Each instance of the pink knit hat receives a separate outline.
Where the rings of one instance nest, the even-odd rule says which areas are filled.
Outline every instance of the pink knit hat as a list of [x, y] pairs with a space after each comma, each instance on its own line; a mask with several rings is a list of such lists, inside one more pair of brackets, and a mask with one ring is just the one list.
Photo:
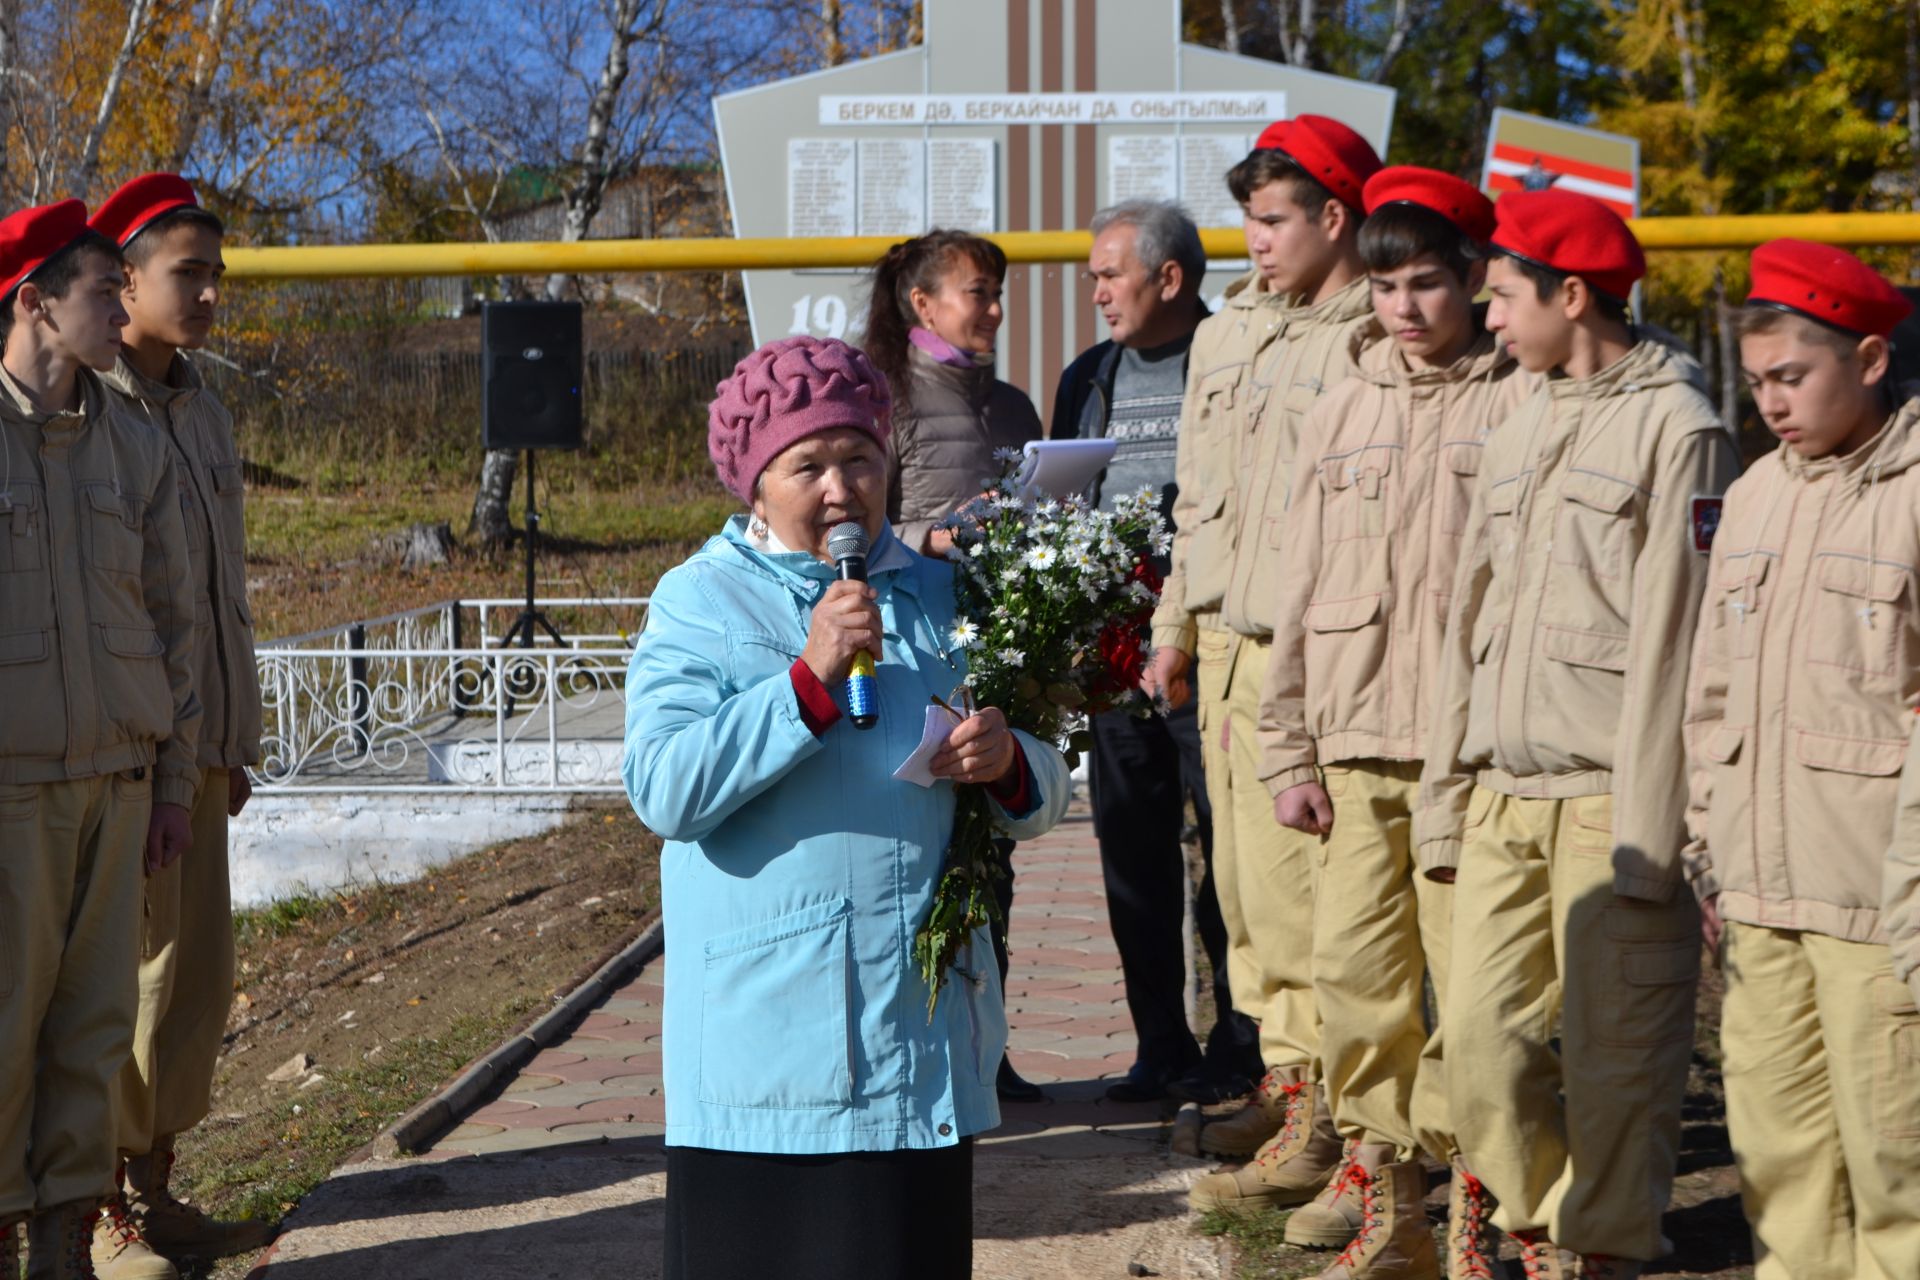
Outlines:
[[774, 457], [801, 439], [837, 427], [854, 427], [865, 431], [884, 446], [890, 434], [889, 411], [890, 397], [885, 381], [862, 352], [837, 339], [796, 336], [769, 343], [740, 360], [730, 378], [716, 386], [716, 398], [710, 405], [708, 447], [722, 483], [743, 501], [750, 502], [757, 477]]

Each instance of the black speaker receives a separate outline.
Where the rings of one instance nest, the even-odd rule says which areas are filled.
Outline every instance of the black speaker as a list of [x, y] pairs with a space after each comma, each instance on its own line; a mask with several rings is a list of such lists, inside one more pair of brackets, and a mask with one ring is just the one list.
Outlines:
[[486, 448], [509, 450], [577, 448], [582, 445], [583, 311], [578, 302], [493, 302], [483, 305], [483, 441]]

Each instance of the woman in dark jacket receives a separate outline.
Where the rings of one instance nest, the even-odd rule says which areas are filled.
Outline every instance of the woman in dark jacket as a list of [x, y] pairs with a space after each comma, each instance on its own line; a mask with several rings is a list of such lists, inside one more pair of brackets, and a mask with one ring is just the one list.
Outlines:
[[[1002, 293], [1007, 265], [1005, 253], [989, 240], [964, 232], [938, 230], [893, 246], [874, 268], [864, 350], [888, 382], [893, 398], [892, 475], [887, 514], [898, 539], [929, 556], [943, 557], [953, 544], [940, 522], [979, 493], [1000, 469], [993, 456], [998, 448], [1016, 449], [1042, 436], [1042, 424], [1028, 395], [995, 377], [995, 340], [1004, 316]], [[995, 1081], [1001, 1099], [1034, 1102], [1044, 1096], [1003, 1058]], [[1011, 841], [1000, 842], [1004, 875], [994, 883], [1003, 923], [1012, 903]], [[1008, 969], [1005, 923], [992, 936], [1003, 985]]]
[[888, 381], [895, 402], [892, 448], [895, 470], [888, 512], [897, 536], [922, 553], [943, 555], [951, 543], [937, 523], [982, 490], [982, 481], [998, 473], [994, 450], [1019, 447], [1042, 436], [1041, 422], [1029, 396], [994, 376], [996, 335], [1005, 315], [1001, 299], [1007, 263], [1004, 253], [990, 241], [967, 233], [937, 230], [894, 246], [874, 269], [864, 350]]

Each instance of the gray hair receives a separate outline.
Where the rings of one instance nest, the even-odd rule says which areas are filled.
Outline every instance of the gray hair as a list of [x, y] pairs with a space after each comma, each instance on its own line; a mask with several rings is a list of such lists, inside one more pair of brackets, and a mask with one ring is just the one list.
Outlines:
[[1196, 225], [1181, 205], [1173, 201], [1137, 199], [1121, 202], [1098, 211], [1091, 220], [1091, 231], [1096, 238], [1112, 227], [1132, 227], [1135, 231], [1134, 253], [1150, 273], [1157, 272], [1170, 259], [1181, 267], [1187, 287], [1197, 290], [1206, 269], [1206, 257]]

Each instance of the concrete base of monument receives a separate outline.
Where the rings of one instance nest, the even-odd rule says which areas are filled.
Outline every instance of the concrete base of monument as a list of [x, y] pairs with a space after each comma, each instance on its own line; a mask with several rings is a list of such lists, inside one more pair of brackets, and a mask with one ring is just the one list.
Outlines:
[[403, 793], [339, 794], [256, 795], [230, 827], [229, 852], [234, 906], [254, 907], [302, 893], [325, 893], [358, 884], [410, 879], [435, 866], [502, 841], [536, 835], [560, 826], [576, 802], [566, 794]]

